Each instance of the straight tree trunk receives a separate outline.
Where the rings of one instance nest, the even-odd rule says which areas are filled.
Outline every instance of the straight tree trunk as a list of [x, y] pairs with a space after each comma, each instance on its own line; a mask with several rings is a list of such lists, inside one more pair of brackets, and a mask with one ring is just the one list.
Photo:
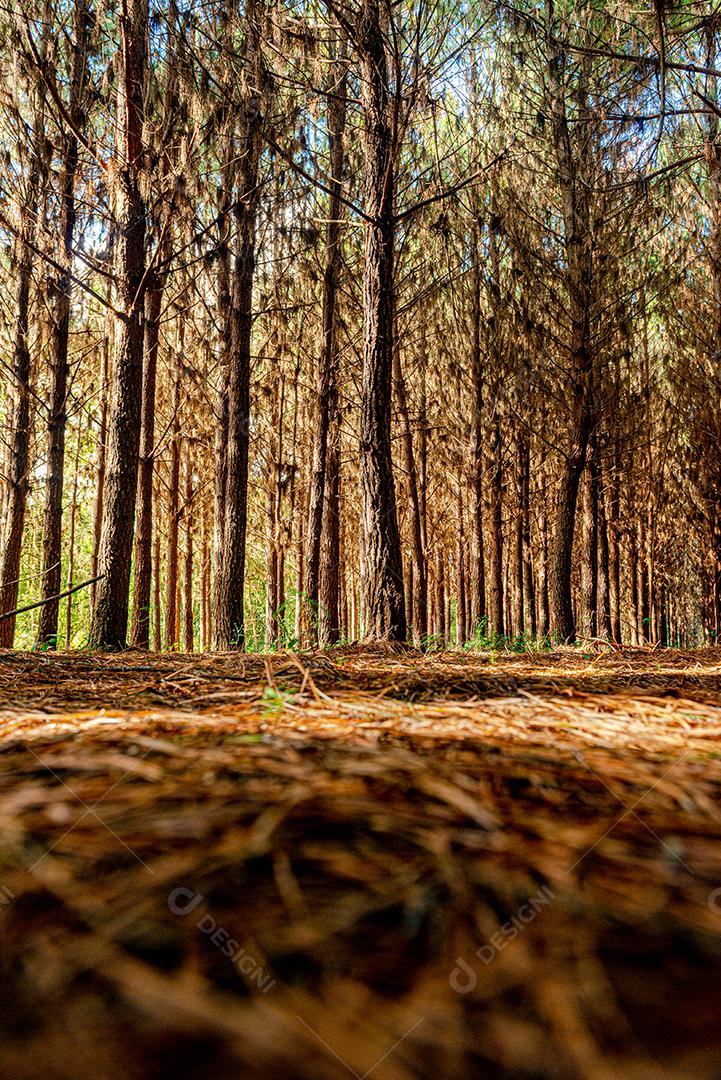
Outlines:
[[502, 637], [504, 632], [503, 543], [503, 475], [500, 419], [496, 405], [491, 427], [490, 461], [491, 465], [490, 492], [490, 554], [489, 577], [489, 621], [491, 633]]
[[608, 640], [613, 639], [613, 629], [611, 613], [610, 586], [610, 565], [609, 532], [606, 510], [607, 495], [599, 476], [598, 499], [598, 622], [597, 633]]
[[126, 644], [138, 466], [142, 394], [143, 325], [143, 285], [145, 266], [146, 210], [141, 189], [143, 161], [143, 122], [148, 24], [148, 0], [121, 0], [119, 17], [120, 39], [117, 70], [115, 193], [116, 236], [115, 241], [117, 300], [123, 313], [116, 328], [112, 402], [109, 422], [106, 485], [98, 568], [103, 577], [98, 583], [90, 630], [90, 644], [96, 648], [124, 648]]
[[[153, 561], [154, 569], [152, 580], [153, 584], [153, 648], [156, 653], [161, 652], [161, 553], [160, 530], [156, 528], [153, 547], [154, 551]], [[157, 504], [157, 491], [156, 493], [156, 506]]]
[[355, 40], [359, 52], [365, 165], [365, 254], [363, 284], [364, 338], [361, 401], [360, 466], [361, 526], [364, 536], [364, 556], [360, 583], [364, 593], [363, 613], [365, 636], [371, 639], [406, 640], [406, 628], [402, 562], [392, 462], [391, 429], [391, 392], [394, 337], [394, 149], [385, 45], [381, 24], [379, 0], [361, 0]]
[[[71, 589], [74, 583], [75, 547], [79, 464], [81, 438], [80, 429], [78, 434], [74, 464], [70, 514], [70, 522], [68, 546], [67, 589]], [[72, 618], [73, 594], [67, 596], [65, 642], [66, 649], [70, 650], [72, 639]]]
[[413, 442], [413, 438], [404, 377], [401, 364], [399, 348], [395, 347], [393, 362], [397, 404], [401, 427], [411, 532], [413, 575], [413, 591], [407, 607], [412, 610], [412, 619], [407, 628], [412, 628], [415, 643], [420, 646], [427, 635], [427, 571], [423, 541], [418, 477]]
[[525, 632], [524, 611], [524, 507], [523, 448], [520, 436], [516, 448], [516, 512], [514, 526], [514, 541], [512, 553], [512, 564], [513, 586], [512, 591], [513, 613], [512, 621], [514, 634], [520, 638]]
[[192, 653], [194, 649], [194, 614], [193, 591], [193, 565], [194, 557], [193, 534], [193, 508], [192, 453], [190, 443], [186, 442], [184, 503], [183, 512], [183, 517], [185, 529], [185, 542], [183, 580], [183, 645], [185, 653]]
[[530, 632], [531, 637], [535, 640], [537, 633], [536, 602], [531, 533], [530, 490], [530, 446], [528, 437], [524, 435], [521, 442], [521, 455], [522, 511], [523, 579], [524, 603], [527, 618], [526, 623], [526, 630]]
[[228, 410], [227, 436], [225, 445], [226, 469], [223, 515], [223, 552], [216, 583], [214, 621], [214, 649], [219, 650], [244, 647], [244, 596], [248, 487], [252, 305], [255, 270], [256, 221], [258, 201], [258, 167], [260, 152], [262, 117], [261, 89], [263, 81], [260, 35], [261, 2], [248, 0], [245, 9], [245, 56], [247, 72], [247, 88], [239, 117], [241, 153], [237, 168], [239, 190], [234, 205], [237, 240], [227, 328], [229, 351], [227, 406]]
[[[341, 483], [340, 460], [340, 418], [338, 413], [337, 400], [331, 411], [326, 468], [326, 481], [324, 489], [322, 535], [319, 588], [319, 641], [321, 645], [336, 644], [341, 638], [340, 575], [341, 560], [340, 543], [340, 487]], [[350, 635], [355, 636], [355, 626]]]
[[593, 467], [594, 455], [584, 477], [584, 496], [582, 510], [582, 543], [580, 609], [580, 632], [584, 638], [594, 638], [597, 634], [598, 582], [598, 490]]
[[[31, 213], [26, 212], [22, 224], [16, 275], [15, 318], [12, 360], [13, 392], [12, 437], [10, 452], [9, 482], [0, 571], [0, 614], [17, 608], [21, 551], [29, 482], [30, 406], [30, 377], [31, 361], [28, 341], [31, 276], [33, 259], [29, 243], [32, 233]], [[15, 615], [0, 621], [0, 647], [12, 648], [15, 629]], [[30, 199], [37, 200], [37, 174], [35, 166], [30, 181]]]
[[152, 273], [149, 278], [145, 298], [141, 424], [136, 519], [134, 582], [133, 606], [131, 625], [131, 642], [134, 647], [147, 649], [149, 645], [151, 617], [151, 585], [153, 516], [152, 499], [153, 489], [157, 360], [162, 302], [165, 281], [163, 275]]
[[[96, 446], [95, 481], [95, 495], [93, 509], [93, 541], [91, 567], [91, 578], [97, 577], [103, 512], [106, 468], [107, 437], [110, 349], [110, 336], [112, 332], [112, 323], [109, 318], [106, 324], [107, 332], [102, 343], [99, 392], [99, 415]], [[94, 609], [96, 593], [96, 582], [90, 588], [90, 596], [91, 610]]]
[[[548, 0], [549, 41], [548, 64], [549, 105], [558, 185], [560, 190], [563, 217], [566, 258], [566, 286], [571, 324], [569, 351], [568, 394], [571, 404], [570, 443], [562, 462], [555, 509], [555, 523], [551, 560], [551, 600], [553, 633], [558, 641], [571, 641], [576, 636], [571, 584], [572, 560], [579, 484], [586, 462], [588, 442], [593, 426], [593, 368], [590, 337], [590, 310], [592, 290], [592, 242], [590, 224], [590, 189], [583, 174], [582, 154], [589, 151], [590, 139], [578, 145], [578, 132], [571, 132], [567, 119], [564, 87], [561, 81], [564, 65], [558, 48], [551, 36], [553, 25], [553, 0]], [[583, 103], [585, 93], [583, 86], [578, 92], [579, 104]]]
[[[78, 160], [78, 140], [72, 132], [64, 136], [60, 182], [61, 208], [61, 249], [59, 261], [63, 268], [55, 282], [52, 314], [50, 412], [47, 433], [47, 477], [45, 495], [43, 541], [43, 571], [41, 599], [47, 602], [40, 610], [37, 638], [40, 643], [56, 643], [58, 634], [59, 601], [56, 597], [60, 591], [62, 548], [62, 517], [65, 441], [67, 414], [68, 350], [72, 286], [71, 282], [72, 252], [76, 218], [75, 185]], [[88, 21], [85, 3], [81, 0], [74, 8], [74, 44], [70, 83], [69, 113], [76, 128], [83, 125], [81, 102], [86, 82]]]
[[169, 651], [179, 648], [179, 639], [177, 631], [178, 613], [177, 604], [178, 586], [179, 550], [180, 465], [180, 376], [179, 367], [180, 359], [178, 356], [175, 367], [172, 406], [172, 436], [170, 444], [170, 460], [168, 482], [167, 520], [168, 526], [166, 553], [166, 572], [165, 635], [164, 648]]
[[341, 199], [344, 165], [344, 133], [346, 118], [346, 81], [345, 69], [341, 80], [333, 79], [333, 93], [328, 97], [327, 119], [331, 178], [326, 233], [322, 307], [322, 344], [317, 375], [317, 392], [312, 466], [306, 535], [300, 635], [302, 645], [311, 645], [317, 641], [320, 621], [319, 594], [321, 548], [328, 466], [328, 441], [331, 418], [337, 409], [337, 362], [335, 338], [337, 281], [341, 260], [340, 238], [342, 205]]
[[[31, 245], [36, 235], [40, 189], [46, 169], [46, 155], [42, 148], [40, 135], [43, 123], [42, 102], [38, 99], [34, 112], [35, 139], [31, 149], [31, 158], [26, 191], [22, 207], [16, 255], [13, 339], [9, 366], [12, 373], [12, 409], [8, 469], [8, 485], [2, 534], [2, 551], [0, 555], [0, 614], [17, 608], [21, 553], [29, 487], [30, 413], [30, 393], [31, 359], [29, 347], [30, 305], [31, 283], [34, 259]], [[15, 633], [15, 615], [0, 621], [0, 648], [12, 647]]]
[[471, 495], [472, 500], [470, 517], [471, 533], [472, 571], [469, 581], [469, 631], [473, 632], [483, 621], [486, 615], [485, 594], [485, 571], [483, 533], [483, 413], [484, 386], [481, 347], [481, 279], [479, 225], [475, 221], [472, 229], [473, 263], [471, 278], [472, 286], [471, 308], [472, 316], [472, 355], [471, 360], [472, 404], [470, 449]]

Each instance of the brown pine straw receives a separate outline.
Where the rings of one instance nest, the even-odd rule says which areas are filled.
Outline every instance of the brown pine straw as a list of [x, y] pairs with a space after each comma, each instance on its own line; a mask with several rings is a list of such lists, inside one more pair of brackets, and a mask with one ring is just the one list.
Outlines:
[[[403, 1080], [420, 1077], [717, 1078], [721, 1066], [721, 651], [609, 650], [597, 645], [539, 656], [351, 648], [296, 656], [0, 655], [0, 965], [0, 1077], [17, 1078], [224, 1077]], [[247, 971], [198, 925], [204, 919], [253, 958]], [[189, 915], [171, 911], [168, 898], [178, 889], [203, 898]]]

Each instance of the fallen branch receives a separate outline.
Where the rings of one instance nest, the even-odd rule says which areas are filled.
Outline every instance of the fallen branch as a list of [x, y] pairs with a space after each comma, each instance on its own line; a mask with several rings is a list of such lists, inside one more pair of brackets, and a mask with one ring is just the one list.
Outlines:
[[0, 614], [0, 620], [10, 618], [45, 605], [56, 600], [62, 599], [102, 579], [105, 575], [102, 574], [72, 587], [59, 594], [16, 609], [11, 611]]

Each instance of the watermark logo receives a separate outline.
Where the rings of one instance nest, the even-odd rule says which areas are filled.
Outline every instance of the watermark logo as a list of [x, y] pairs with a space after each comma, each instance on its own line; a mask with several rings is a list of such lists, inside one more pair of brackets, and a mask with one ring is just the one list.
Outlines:
[[9, 887], [2, 885], [4, 886], [0, 886], [0, 908], [7, 906], [15, 899], [15, 895]]
[[[528, 899], [510, 919], [506, 921], [487, 943], [481, 946], [473, 955], [485, 965], [490, 964], [501, 951], [512, 941], [535, 919], [536, 915], [554, 899], [554, 894], [547, 886], [543, 886], [536, 894]], [[478, 979], [476, 971], [464, 958], [458, 957], [449, 978], [449, 984], [454, 991], [460, 994], [467, 994], [475, 989]], [[719, 909], [721, 912], [721, 890], [719, 890]]]
[[[265, 972], [261, 963], [245, 946], [230, 936], [229, 932], [218, 923], [211, 914], [207, 913], [200, 916], [195, 923], [196, 929], [208, 937], [214, 946], [218, 948], [224, 956], [228, 957], [249, 983], [253, 984], [263, 993], [267, 993], [275, 984], [275, 980]], [[194, 912], [204, 901], [204, 896], [187, 887], [179, 887], [172, 890], [167, 901], [170, 911], [177, 916], [186, 917]]]

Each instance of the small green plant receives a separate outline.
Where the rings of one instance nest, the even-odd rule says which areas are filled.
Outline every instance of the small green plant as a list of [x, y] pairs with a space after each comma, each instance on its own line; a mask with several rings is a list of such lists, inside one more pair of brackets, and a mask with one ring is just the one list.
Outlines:
[[262, 698], [264, 705], [263, 717], [266, 718], [277, 716], [285, 707], [286, 703], [294, 700], [296, 695], [292, 692], [274, 688], [276, 687], [267, 686], [264, 690]]

